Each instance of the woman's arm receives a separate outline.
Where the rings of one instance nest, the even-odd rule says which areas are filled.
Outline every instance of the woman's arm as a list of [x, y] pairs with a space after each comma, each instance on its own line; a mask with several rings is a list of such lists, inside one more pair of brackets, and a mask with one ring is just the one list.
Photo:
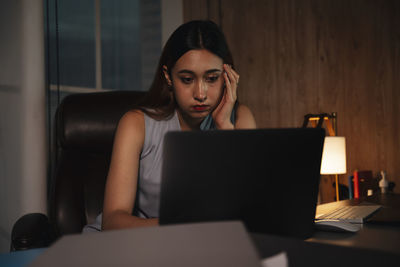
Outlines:
[[144, 219], [131, 215], [134, 205], [136, 195], [140, 153], [143, 146], [145, 133], [144, 114], [140, 111], [130, 111], [123, 116], [119, 122], [114, 141], [112, 156], [111, 162], [106, 184], [103, 211], [102, 229], [105, 230], [146, 226], [158, 225], [158, 219]]

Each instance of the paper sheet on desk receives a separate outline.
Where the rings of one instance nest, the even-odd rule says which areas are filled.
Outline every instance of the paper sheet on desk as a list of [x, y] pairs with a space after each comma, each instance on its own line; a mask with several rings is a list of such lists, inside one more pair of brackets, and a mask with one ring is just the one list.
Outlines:
[[275, 255], [264, 259], [261, 262], [262, 267], [288, 267], [288, 260], [286, 252], [282, 252], [280, 253]]

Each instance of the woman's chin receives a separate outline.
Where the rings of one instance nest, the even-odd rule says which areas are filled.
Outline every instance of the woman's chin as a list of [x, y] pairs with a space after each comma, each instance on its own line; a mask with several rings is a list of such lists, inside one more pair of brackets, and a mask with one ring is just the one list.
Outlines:
[[199, 124], [211, 113], [210, 110], [206, 110], [200, 111], [191, 110], [188, 112], [182, 112], [182, 110], [181, 109], [180, 114], [181, 114], [183, 119], [188, 123], [194, 125]]

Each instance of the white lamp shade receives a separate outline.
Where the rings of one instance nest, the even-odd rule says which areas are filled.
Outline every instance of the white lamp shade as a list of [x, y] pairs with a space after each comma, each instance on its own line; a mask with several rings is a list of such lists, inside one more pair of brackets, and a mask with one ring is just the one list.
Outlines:
[[325, 137], [320, 173], [325, 175], [328, 174], [346, 174], [346, 152], [345, 137], [334, 136]]

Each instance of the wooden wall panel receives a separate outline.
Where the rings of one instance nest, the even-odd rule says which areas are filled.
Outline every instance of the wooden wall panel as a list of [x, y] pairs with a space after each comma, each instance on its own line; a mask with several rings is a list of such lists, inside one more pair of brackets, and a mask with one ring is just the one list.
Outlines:
[[220, 5], [220, 0], [182, 0], [183, 6], [184, 17], [184, 21], [203, 19], [207, 19], [211, 20], [220, 25], [221, 12]]
[[[338, 112], [338, 134], [346, 136], [347, 144], [348, 174], [340, 176], [342, 184], [347, 184], [347, 177], [355, 169], [363, 170], [371, 169], [377, 177], [380, 170], [386, 170], [389, 180], [396, 182], [395, 192], [400, 193], [400, 1], [392, 0], [323, 0], [268, 0], [262, 1], [220, 0], [210, 5], [210, 1], [200, 1], [206, 6], [204, 10], [218, 10], [219, 17], [217, 21], [225, 33], [235, 60], [235, 66], [241, 76], [239, 95], [240, 101], [245, 103], [252, 109], [259, 127], [300, 127], [306, 113]], [[323, 202], [332, 201], [334, 196], [331, 177], [323, 177], [323, 182], [328, 191]], [[195, 18], [210, 18], [210, 12], [197, 13], [191, 9], [191, 13], [184, 17], [186, 21]], [[193, 1], [185, 1], [187, 8]]]

